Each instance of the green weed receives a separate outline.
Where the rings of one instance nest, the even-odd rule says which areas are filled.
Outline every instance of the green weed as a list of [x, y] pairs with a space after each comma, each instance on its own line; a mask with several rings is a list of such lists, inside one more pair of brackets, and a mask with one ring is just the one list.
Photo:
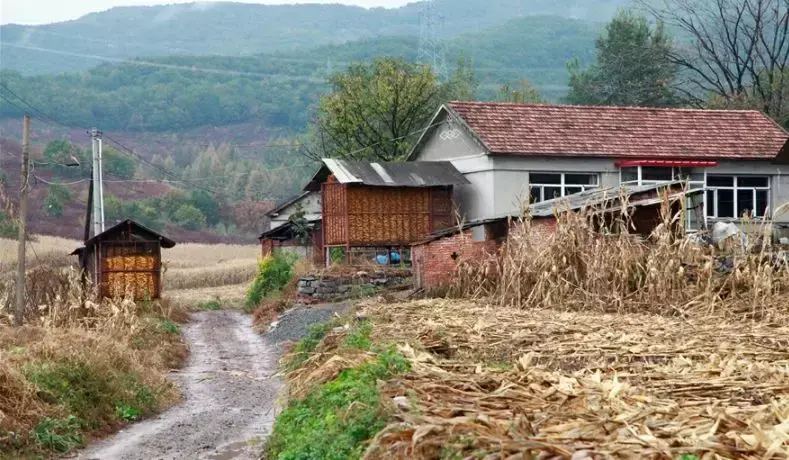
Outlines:
[[284, 367], [291, 370], [296, 368], [304, 362], [315, 349], [320, 342], [334, 326], [334, 322], [325, 322], [327, 323], [322, 323], [311, 325], [306, 336], [295, 345], [293, 357]]
[[337, 459], [360, 458], [365, 448], [365, 443], [387, 424], [388, 414], [381, 402], [381, 397], [377, 385], [377, 380], [385, 380], [410, 369], [407, 360], [401, 355], [391, 350], [381, 351], [376, 360], [344, 371], [335, 379], [320, 386], [302, 400], [292, 401], [277, 418], [268, 446], [269, 458], [288, 460], [315, 458]]
[[63, 360], [65, 361], [45, 362], [26, 366], [24, 370], [27, 379], [38, 387], [43, 398], [49, 402], [63, 405], [73, 414], [83, 420], [96, 420], [101, 418], [102, 414], [113, 411], [108, 409], [108, 403], [106, 396], [110, 391], [106, 381], [87, 364], [79, 361]]
[[210, 300], [212, 301], [208, 301], [200, 303], [199, 306], [202, 310], [210, 311], [214, 311], [222, 309], [222, 305], [220, 301], [218, 300]]
[[26, 366], [24, 370], [27, 379], [38, 387], [40, 396], [49, 403], [63, 406], [65, 410], [84, 423], [84, 428], [98, 428], [117, 419], [128, 421], [136, 420], [147, 411], [157, 407], [157, 394], [150, 388], [141, 383], [137, 375], [126, 373], [115, 374], [99, 371], [85, 363], [73, 359], [53, 362], [43, 362]]
[[61, 453], [65, 453], [70, 451], [76, 447], [82, 446], [83, 442], [83, 438], [80, 429], [82, 425], [77, 417], [72, 415], [65, 419], [59, 419], [45, 418], [34, 428], [33, 435], [36, 442], [41, 446], [49, 450]]
[[129, 421], [134, 421], [138, 419], [143, 413], [143, 411], [133, 406], [131, 406], [121, 402], [116, 404], [116, 415], [120, 420]]
[[344, 338], [342, 344], [343, 347], [357, 349], [366, 351], [370, 349], [372, 344], [371, 335], [373, 328], [371, 323], [367, 322], [363, 322], [359, 326], [352, 329]]
[[159, 321], [159, 328], [169, 333], [176, 334], [180, 334], [180, 326], [170, 320], [162, 317]]
[[370, 285], [353, 285], [351, 292], [351, 297], [356, 298], [365, 298], [374, 296], [378, 290], [374, 286]]
[[245, 309], [254, 309], [265, 297], [274, 292], [282, 289], [290, 280], [292, 276], [293, 266], [297, 260], [296, 256], [289, 254], [276, 253], [265, 257], [261, 261], [258, 268], [258, 273], [247, 293], [245, 304]]

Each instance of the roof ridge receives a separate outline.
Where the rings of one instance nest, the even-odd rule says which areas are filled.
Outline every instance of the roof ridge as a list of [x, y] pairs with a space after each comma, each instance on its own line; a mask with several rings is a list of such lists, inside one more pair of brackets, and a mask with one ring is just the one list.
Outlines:
[[446, 103], [451, 106], [460, 105], [469, 105], [482, 106], [486, 105], [497, 106], [529, 107], [546, 108], [573, 109], [592, 109], [636, 111], [656, 111], [679, 112], [698, 112], [721, 113], [757, 113], [768, 118], [770, 118], [761, 111], [756, 109], [720, 109], [686, 108], [656, 107], [640, 106], [616, 106], [594, 105], [569, 104], [551, 103], [526, 103], [512, 102], [490, 101], [465, 101], [453, 100]]

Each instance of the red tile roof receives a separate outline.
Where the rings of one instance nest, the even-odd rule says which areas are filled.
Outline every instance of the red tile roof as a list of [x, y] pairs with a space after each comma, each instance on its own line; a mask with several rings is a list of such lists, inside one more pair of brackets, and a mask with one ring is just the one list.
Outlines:
[[578, 156], [631, 158], [709, 159], [770, 159], [775, 157], [787, 142], [789, 135], [768, 117], [757, 111], [737, 110], [706, 110], [528, 104], [470, 102], [449, 102], [449, 108], [462, 118], [487, 146], [492, 154], [515, 155]]

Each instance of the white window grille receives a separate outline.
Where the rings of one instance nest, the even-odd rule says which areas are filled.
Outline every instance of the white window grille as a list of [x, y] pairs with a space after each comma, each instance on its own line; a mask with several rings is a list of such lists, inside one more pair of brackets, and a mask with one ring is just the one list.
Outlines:
[[532, 203], [539, 202], [569, 195], [596, 188], [599, 186], [598, 174], [568, 173], [529, 173], [530, 201]]
[[744, 216], [753, 217], [765, 217], [769, 208], [769, 195], [770, 188], [769, 177], [764, 176], [707, 175], [706, 180], [705, 213], [708, 218], [739, 218]]
[[622, 167], [620, 170], [620, 183], [634, 185], [650, 185], [665, 182], [678, 181], [680, 180], [687, 181], [691, 188], [703, 188], [704, 184], [704, 174], [694, 172], [688, 168], [670, 167], [644, 166], [634, 166], [630, 167]]

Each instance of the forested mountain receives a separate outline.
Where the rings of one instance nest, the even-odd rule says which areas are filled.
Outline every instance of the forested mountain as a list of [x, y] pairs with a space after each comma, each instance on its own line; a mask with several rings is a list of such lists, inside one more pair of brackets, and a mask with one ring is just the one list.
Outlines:
[[[89, 69], [102, 61], [174, 55], [205, 55], [246, 56], [265, 53], [304, 51], [325, 45], [339, 44], [385, 36], [419, 36], [422, 4], [414, 3], [395, 9], [376, 8], [372, 9], [339, 5], [265, 5], [212, 2], [144, 7], [118, 7], [104, 12], [87, 15], [77, 20], [41, 26], [8, 25], [0, 27], [0, 50], [3, 68], [27, 74], [57, 73]], [[436, 0], [434, 9], [443, 24], [442, 33], [449, 39], [469, 33], [495, 29], [514, 19], [532, 16], [549, 15], [567, 19], [574, 18], [592, 22], [603, 22], [609, 19], [617, 8], [628, 5], [631, 0], [603, 0], [592, 2], [580, 0]]]
[[[174, 131], [203, 126], [222, 126], [251, 121], [259, 121], [269, 128], [297, 132], [303, 131], [310, 116], [310, 107], [327, 88], [325, 79], [330, 71], [344, 68], [351, 63], [386, 55], [401, 56], [410, 60], [416, 59], [418, 44], [417, 37], [379, 37], [340, 45], [330, 45], [298, 53], [281, 53], [242, 57], [210, 56], [180, 56], [148, 59], [134, 63], [105, 64], [81, 73], [46, 76], [22, 77], [19, 73], [3, 72], [2, 80], [21, 96], [45, 112], [57, 114], [61, 122], [80, 127], [97, 125], [107, 130], [137, 131]], [[566, 89], [566, 62], [576, 56], [584, 63], [592, 58], [594, 40], [600, 32], [600, 24], [551, 16], [531, 16], [513, 20], [484, 32], [463, 34], [447, 42], [448, 70], [452, 71], [458, 56], [470, 58], [476, 68], [482, 97], [491, 97], [503, 83], [526, 78], [548, 98], [557, 99]], [[18, 116], [17, 108], [0, 101], [0, 116]]]

